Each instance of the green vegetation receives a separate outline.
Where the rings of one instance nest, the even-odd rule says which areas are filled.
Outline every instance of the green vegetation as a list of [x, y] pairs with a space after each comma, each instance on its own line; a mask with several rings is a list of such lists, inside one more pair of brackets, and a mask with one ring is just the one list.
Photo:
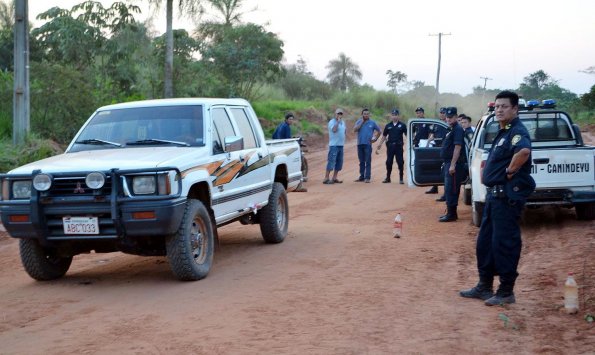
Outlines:
[[[39, 15], [37, 19], [46, 21], [39, 27], [31, 29], [29, 38], [30, 68], [30, 138], [21, 147], [11, 147], [13, 82], [14, 15], [5, 0], [0, 0], [0, 115], [1, 172], [21, 164], [54, 153], [56, 149], [48, 149], [50, 140], [63, 147], [70, 141], [81, 125], [99, 106], [119, 102], [167, 97], [243, 97], [251, 101], [268, 137], [289, 110], [299, 118], [293, 134], [300, 135], [324, 135], [326, 123], [338, 106], [346, 110], [346, 119], [355, 121], [363, 107], [369, 108], [374, 118], [382, 123], [392, 108], [399, 107], [404, 118], [414, 117], [414, 109], [419, 106], [426, 108], [426, 117], [436, 117], [435, 88], [419, 81], [407, 81], [407, 74], [397, 70], [386, 70], [389, 90], [379, 91], [366, 84], [360, 84], [362, 74], [358, 65], [344, 53], [329, 59], [327, 81], [319, 80], [308, 70], [307, 63], [300, 57], [296, 63], [281, 64], [284, 53], [282, 40], [262, 26], [240, 22], [242, 0], [178, 1], [177, 6], [188, 16], [201, 13], [219, 16], [214, 20], [206, 17], [191, 34], [185, 30], [168, 28], [165, 34], [156, 36], [147, 24], [138, 22], [135, 17], [140, 14], [140, 7], [124, 1], [117, 1], [107, 8], [97, 1], [83, 1], [70, 9], [52, 8]], [[582, 125], [595, 123], [595, 87], [580, 97], [559, 86], [558, 82], [541, 69], [525, 77], [516, 90], [524, 94], [526, 99], [556, 98], [561, 109], [566, 110]], [[484, 111], [487, 103], [501, 89], [487, 90], [477, 86], [469, 96], [442, 92], [438, 98], [439, 106], [456, 106], [476, 121]], [[154, 6], [165, 5], [164, 0], [146, 0]], [[588, 75], [595, 75], [592, 66], [583, 72]]]

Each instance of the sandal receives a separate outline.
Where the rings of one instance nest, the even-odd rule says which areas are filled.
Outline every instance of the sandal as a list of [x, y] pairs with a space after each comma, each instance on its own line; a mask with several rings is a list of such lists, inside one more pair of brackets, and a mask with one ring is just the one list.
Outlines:
[[323, 184], [333, 184], [334, 182], [333, 180], [325, 179], [323, 182]]
[[344, 182], [341, 180], [336, 179], [332, 180], [334, 182], [332, 183], [336, 183], [339, 184]]

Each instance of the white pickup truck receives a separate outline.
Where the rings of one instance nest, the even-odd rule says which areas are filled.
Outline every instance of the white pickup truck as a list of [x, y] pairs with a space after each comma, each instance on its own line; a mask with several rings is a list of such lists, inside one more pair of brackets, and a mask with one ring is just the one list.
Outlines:
[[[557, 110], [551, 105], [536, 107], [532, 104], [519, 110], [519, 117], [530, 133], [532, 144], [532, 176], [536, 183], [536, 188], [527, 201], [527, 206], [531, 208], [546, 205], [554, 205], [576, 209], [577, 219], [595, 220], [595, 147], [584, 144], [579, 128], [565, 112]], [[481, 182], [481, 173], [494, 139], [499, 129], [499, 125], [492, 112], [488, 112], [479, 121], [468, 148], [469, 178], [464, 188], [463, 199], [466, 204], [471, 204], [473, 225], [480, 226], [487, 188]], [[414, 148], [410, 141], [409, 168], [411, 172], [410, 185], [422, 186], [443, 184], [440, 177], [440, 169], [439, 148]], [[413, 119], [408, 122], [410, 132], [422, 122], [446, 126], [444, 122], [437, 120], [425, 120]]]
[[218, 227], [236, 221], [246, 224], [259, 223], [262, 236], [267, 243], [281, 243], [287, 234], [289, 212], [286, 191], [295, 190], [302, 180], [300, 147], [296, 140], [266, 141], [260, 124], [250, 104], [244, 99], [205, 99], [195, 98], [140, 101], [100, 107], [81, 128], [63, 154], [28, 164], [1, 175], [2, 193], [0, 208], [2, 223], [12, 237], [19, 238], [21, 259], [27, 273], [36, 280], [48, 280], [62, 277], [68, 270], [75, 255], [94, 251], [99, 253], [119, 251], [130, 254], [151, 256], [166, 255], [175, 276], [181, 280], [197, 280], [206, 277], [211, 268]]

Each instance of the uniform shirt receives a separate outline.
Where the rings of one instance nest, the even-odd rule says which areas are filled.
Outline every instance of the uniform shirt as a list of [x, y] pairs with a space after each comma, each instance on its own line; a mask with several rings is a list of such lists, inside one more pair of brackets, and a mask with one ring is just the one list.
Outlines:
[[388, 138], [386, 138], [387, 144], [392, 144], [403, 145], [403, 135], [407, 135], [407, 130], [406, 125], [399, 121], [395, 125], [392, 121], [385, 125], [383, 132], [383, 136]]
[[[512, 156], [523, 148], [527, 148], [531, 149], [531, 142], [529, 134], [525, 126], [521, 123], [519, 118], [515, 117], [504, 129], [500, 129], [496, 137], [492, 143], [492, 147], [488, 156], [483, 172], [482, 180], [483, 184], [489, 187], [497, 185], [504, 185], [509, 182], [506, 176], [506, 169], [512, 160]], [[518, 180], [521, 185], [525, 184], [530, 185], [532, 180], [534, 189], [534, 182], [530, 175], [531, 169], [531, 155], [528, 159], [514, 176], [512, 180]], [[528, 188], [528, 186], [517, 186], [518, 189], [523, 188]], [[532, 193], [532, 190], [527, 193]]]
[[430, 132], [434, 134], [434, 137], [436, 146], [442, 146], [444, 141], [440, 138], [445, 138], [446, 134], [448, 133], [449, 129], [444, 127], [441, 125], [436, 124], [430, 126]]
[[291, 138], [291, 130], [290, 125], [286, 122], [282, 122], [276, 129], [273, 134], [272, 138], [275, 139], [286, 139]]
[[[370, 119], [364, 122], [357, 133], [357, 145], [371, 145], [371, 140], [373, 136], [374, 131], [382, 132], [380, 128], [376, 122]], [[360, 118], [356, 123], [356, 127], [363, 119], [364, 118]]]
[[417, 130], [415, 135], [414, 138], [414, 145], [418, 145], [421, 139], [425, 139], [426, 141], [429, 137], [430, 131], [430, 125], [425, 123], [422, 124], [417, 126]]
[[466, 162], [466, 155], [464, 135], [464, 131], [462, 127], [456, 122], [448, 129], [441, 148], [440, 157], [446, 162], [451, 162], [454, 153], [455, 145], [460, 145], [461, 147], [460, 154], [457, 162]]
[[334, 118], [329, 121], [328, 125], [329, 139], [329, 146], [344, 146], [346, 133], [346, 126], [343, 120], [340, 121], [336, 132], [333, 132], [332, 129], [335, 125], [337, 120]]

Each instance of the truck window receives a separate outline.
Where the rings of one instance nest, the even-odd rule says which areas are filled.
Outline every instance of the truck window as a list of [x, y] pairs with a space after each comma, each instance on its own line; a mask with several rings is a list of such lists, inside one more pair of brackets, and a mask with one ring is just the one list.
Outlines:
[[243, 108], [232, 108], [231, 110], [232, 114], [235, 119], [241, 134], [244, 140], [244, 147], [248, 149], [251, 148], [255, 148], [258, 146], [257, 143], [252, 125], [249, 118]]
[[236, 136], [233, 126], [229, 117], [225, 109], [221, 108], [214, 108], [212, 111], [213, 123], [214, 127], [213, 144], [213, 154], [218, 154], [223, 152], [224, 142], [224, 138], [230, 136]]

